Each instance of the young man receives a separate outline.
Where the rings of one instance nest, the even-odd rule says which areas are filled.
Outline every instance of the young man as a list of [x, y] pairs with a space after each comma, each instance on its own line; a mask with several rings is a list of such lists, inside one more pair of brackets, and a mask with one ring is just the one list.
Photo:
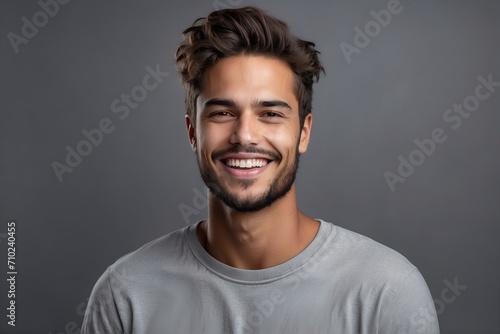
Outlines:
[[82, 333], [407, 333], [438, 333], [439, 329], [431, 295], [419, 271], [400, 254], [372, 240], [319, 219], [313, 219], [297, 209], [295, 179], [300, 154], [307, 152], [312, 124], [311, 104], [313, 83], [323, 70], [313, 43], [301, 40], [291, 34], [286, 24], [253, 7], [214, 11], [206, 18], [200, 19], [184, 32], [184, 39], [177, 51], [177, 60], [186, 94], [186, 121], [188, 136], [203, 179], [209, 189], [207, 219], [162, 237], [121, 258], [104, 273], [94, 287], [85, 316]]

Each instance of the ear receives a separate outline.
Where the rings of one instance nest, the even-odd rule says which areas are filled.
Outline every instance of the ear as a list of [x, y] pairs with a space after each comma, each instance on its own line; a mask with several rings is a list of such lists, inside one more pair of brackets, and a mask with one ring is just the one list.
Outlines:
[[187, 131], [188, 137], [192, 150], [196, 152], [196, 133], [194, 125], [189, 116], [186, 113], [185, 118]]
[[304, 124], [301, 131], [299, 146], [298, 148], [299, 154], [302, 154], [306, 152], [310, 139], [312, 124], [312, 113], [308, 113], [304, 121]]

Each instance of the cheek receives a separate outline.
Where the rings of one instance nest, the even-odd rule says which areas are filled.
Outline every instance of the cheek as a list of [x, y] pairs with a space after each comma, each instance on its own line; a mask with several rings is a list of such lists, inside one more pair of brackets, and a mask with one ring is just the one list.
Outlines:
[[226, 132], [219, 129], [215, 129], [211, 127], [206, 127], [200, 131], [197, 135], [198, 139], [198, 152], [200, 156], [204, 160], [211, 160], [211, 156], [214, 151], [217, 151], [222, 149], [227, 148], [227, 139], [225, 135]]
[[282, 155], [284, 159], [295, 154], [296, 149], [299, 138], [299, 133], [294, 129], [283, 129], [276, 129], [273, 131], [266, 131], [266, 137], [269, 143], [271, 143], [276, 151], [277, 151]]

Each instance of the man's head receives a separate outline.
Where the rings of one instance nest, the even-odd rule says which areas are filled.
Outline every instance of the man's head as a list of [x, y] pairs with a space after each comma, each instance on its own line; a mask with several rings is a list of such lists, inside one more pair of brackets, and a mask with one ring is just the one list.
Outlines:
[[319, 79], [320, 73], [324, 70], [318, 58], [318, 52], [314, 43], [300, 39], [290, 33], [287, 24], [254, 7], [245, 7], [237, 9], [226, 9], [213, 12], [205, 18], [199, 18], [192, 25], [183, 32], [184, 39], [178, 48], [176, 54], [176, 59], [180, 72], [185, 91], [187, 115], [194, 120], [196, 112], [196, 100], [200, 92], [202, 78], [205, 71], [221, 59], [226, 57], [240, 55], [262, 55], [279, 59], [287, 63], [294, 74], [296, 95], [300, 103], [300, 119], [302, 125], [306, 115], [311, 111], [313, 82]]
[[228, 206], [239, 211], [256, 211], [268, 206], [289, 191], [294, 183], [299, 154], [305, 152], [309, 139], [311, 124], [312, 85], [323, 70], [313, 43], [301, 40], [291, 34], [286, 24], [253, 7], [230, 9], [213, 12], [206, 18], [196, 20], [192, 27], [185, 30], [184, 39], [177, 51], [177, 61], [185, 88], [187, 113], [186, 120], [192, 147], [196, 152], [202, 178], [213, 193]]

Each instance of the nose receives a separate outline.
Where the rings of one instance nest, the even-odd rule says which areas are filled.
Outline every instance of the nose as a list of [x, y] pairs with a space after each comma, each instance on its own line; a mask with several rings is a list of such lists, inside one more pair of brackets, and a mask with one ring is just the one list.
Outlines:
[[243, 112], [239, 114], [237, 119], [234, 123], [231, 135], [229, 139], [231, 144], [239, 144], [242, 146], [253, 145], [257, 145], [258, 143], [259, 134], [258, 121], [254, 115], [250, 112]]

